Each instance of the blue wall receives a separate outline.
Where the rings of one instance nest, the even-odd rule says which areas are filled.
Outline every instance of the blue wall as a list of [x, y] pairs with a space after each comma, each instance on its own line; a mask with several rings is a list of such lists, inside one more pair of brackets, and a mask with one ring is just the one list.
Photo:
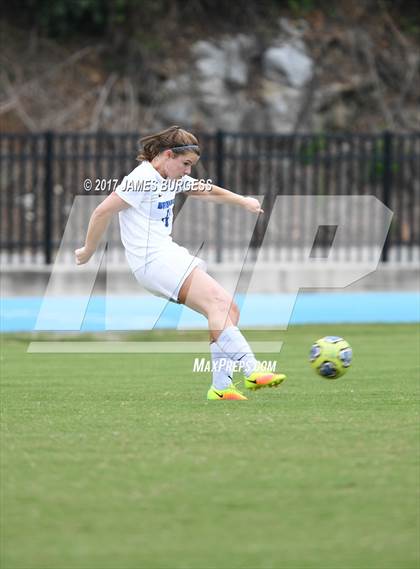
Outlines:
[[[303, 292], [298, 294], [296, 303], [292, 294], [253, 294], [246, 297], [238, 294], [237, 301], [242, 308], [240, 326], [248, 327], [286, 326], [290, 310], [292, 310], [290, 324], [321, 323], [410, 323], [420, 322], [420, 295], [415, 292], [371, 292], [349, 293], [344, 292], [320, 293], [311, 293]], [[124, 330], [136, 330], [156, 328], [176, 328], [181, 322], [180, 328], [207, 328], [206, 320], [200, 315], [173, 303], [167, 304], [165, 300], [155, 297], [111, 297], [112, 314], [106, 329], [105, 324], [105, 297], [92, 297], [89, 302], [85, 317], [81, 326], [76, 328], [82, 331]], [[10, 297], [1, 299], [1, 331], [5, 332], [30, 331], [34, 330], [42, 299], [38, 297]], [[75, 311], [86, 301], [80, 297], [63, 298], [55, 299], [57, 310], [55, 320], [50, 329], [59, 330], [70, 330], [69, 323]], [[155, 317], [161, 314], [157, 323]], [[183, 310], [182, 320], [178, 320]]]

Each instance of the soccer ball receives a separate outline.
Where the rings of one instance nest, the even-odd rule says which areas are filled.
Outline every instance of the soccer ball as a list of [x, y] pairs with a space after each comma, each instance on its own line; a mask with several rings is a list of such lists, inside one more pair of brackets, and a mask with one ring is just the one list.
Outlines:
[[309, 358], [311, 365], [320, 376], [326, 379], [336, 379], [342, 376], [346, 372], [352, 361], [352, 349], [347, 341], [337, 336], [327, 336], [318, 340], [312, 345]]

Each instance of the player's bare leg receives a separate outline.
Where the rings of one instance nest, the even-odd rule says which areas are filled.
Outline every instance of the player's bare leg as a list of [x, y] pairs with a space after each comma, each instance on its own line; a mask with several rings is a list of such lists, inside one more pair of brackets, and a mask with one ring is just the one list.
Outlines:
[[211, 341], [216, 341], [225, 328], [233, 326], [237, 326], [239, 319], [239, 309], [231, 296], [216, 280], [201, 269], [196, 267], [187, 278], [181, 287], [178, 298], [179, 302], [204, 315], [208, 320]]
[[229, 368], [232, 364], [229, 357], [221, 351], [216, 341], [226, 327], [235, 327], [239, 320], [239, 310], [232, 298], [215, 279], [199, 268], [195, 268], [183, 284], [178, 297], [179, 302], [204, 315], [208, 320], [210, 336], [210, 350], [212, 358], [213, 374], [213, 382], [207, 394], [207, 400], [243, 400], [247, 399], [236, 387], [232, 382], [233, 372]]
[[[245, 380], [245, 386], [250, 389], [278, 386], [287, 376], [259, 370], [259, 365], [249, 345], [237, 327], [239, 320], [239, 309], [230, 294], [214, 279], [200, 268], [195, 268], [183, 284], [178, 297], [179, 302], [206, 316], [209, 324], [211, 343], [210, 347], [212, 355], [213, 363], [228, 359], [240, 363], [244, 370]], [[208, 399], [227, 398], [231, 399], [240, 399], [230, 392], [231, 388], [232, 374], [222, 370], [219, 375], [213, 373], [213, 385], [208, 394]]]

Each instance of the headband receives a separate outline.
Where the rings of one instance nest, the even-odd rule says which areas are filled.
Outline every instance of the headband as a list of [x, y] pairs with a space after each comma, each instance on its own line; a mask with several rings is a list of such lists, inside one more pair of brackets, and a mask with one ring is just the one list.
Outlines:
[[192, 144], [190, 145], [186, 145], [178, 146], [170, 148], [172, 150], [184, 150], [188, 149], [195, 150], [199, 150], [199, 146], [197, 145]]

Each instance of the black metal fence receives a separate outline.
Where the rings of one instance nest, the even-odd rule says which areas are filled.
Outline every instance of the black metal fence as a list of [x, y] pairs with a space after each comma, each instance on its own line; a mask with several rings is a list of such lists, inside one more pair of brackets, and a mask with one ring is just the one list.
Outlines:
[[[322, 134], [298, 135], [249, 134], [219, 132], [199, 135], [204, 152], [195, 173], [196, 178], [210, 178], [217, 184], [244, 195], [265, 195], [264, 207], [269, 210], [277, 195], [374, 195], [395, 213], [383, 253], [383, 260], [395, 262], [418, 262], [420, 255], [420, 134], [395, 134], [388, 132], [377, 135], [326, 135]], [[97, 133], [93, 134], [44, 132], [39, 134], [0, 134], [1, 200], [1, 263], [36, 264], [53, 263], [75, 195], [87, 194], [83, 184], [89, 178], [95, 186], [97, 180], [119, 180], [136, 166], [138, 134], [119, 134]], [[214, 260], [219, 262], [235, 260], [234, 251], [225, 244], [224, 235], [242, 232], [239, 219], [224, 217], [223, 208], [212, 224], [206, 217], [204, 203], [201, 220], [206, 226], [208, 240], [214, 252]], [[260, 245], [266, 226], [262, 219], [256, 227], [250, 244], [255, 247]], [[181, 237], [186, 245], [193, 239], [195, 221], [181, 229]], [[80, 219], [80, 244], [84, 238], [88, 219]], [[280, 259], [274, 251], [269, 260], [274, 262]], [[111, 191], [114, 183], [110, 183], [106, 190]]]

